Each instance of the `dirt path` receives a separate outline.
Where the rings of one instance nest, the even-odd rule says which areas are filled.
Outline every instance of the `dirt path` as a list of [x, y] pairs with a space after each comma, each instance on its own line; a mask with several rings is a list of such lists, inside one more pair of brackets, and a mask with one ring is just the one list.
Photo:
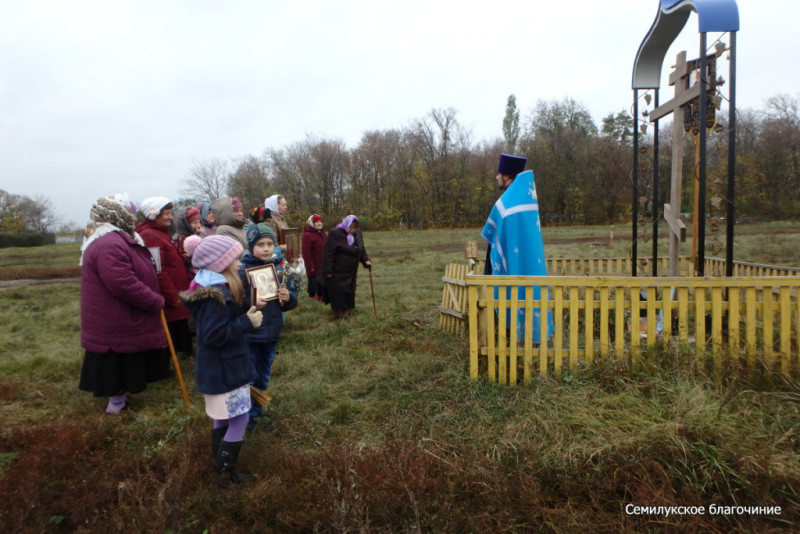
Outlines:
[[45, 285], [57, 283], [79, 283], [81, 278], [57, 278], [55, 279], [31, 279], [9, 280], [0, 280], [0, 289], [10, 288], [33, 285]]

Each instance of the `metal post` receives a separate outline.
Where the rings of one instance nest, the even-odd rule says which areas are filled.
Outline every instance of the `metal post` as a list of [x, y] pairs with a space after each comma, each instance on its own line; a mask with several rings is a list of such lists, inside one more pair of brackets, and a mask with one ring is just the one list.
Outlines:
[[729, 81], [730, 86], [729, 111], [728, 167], [727, 202], [726, 215], [727, 219], [726, 234], [726, 276], [733, 277], [733, 267], [735, 208], [734, 203], [735, 185], [735, 156], [736, 134], [736, 32], [730, 32], [731, 43], [730, 50]]
[[706, 51], [707, 45], [707, 34], [703, 31], [700, 35], [700, 75], [699, 114], [699, 132], [698, 145], [700, 158], [698, 172], [699, 176], [698, 183], [699, 192], [698, 199], [698, 217], [697, 226], [698, 230], [697, 243], [697, 263], [695, 267], [698, 276], [704, 276], [705, 249], [705, 227], [706, 209], [705, 205], [706, 193], [706, 139], [707, 135], [706, 122], [706, 109], [708, 97], [707, 92], [708, 85], [707, 74], [707, 67], [708, 63]]
[[[652, 208], [653, 226], [652, 268], [652, 277], [658, 277], [658, 230], [660, 201], [659, 192], [659, 120], [654, 121], [653, 148], [653, 204]], [[659, 107], [659, 89], [654, 89], [654, 109]]]
[[632, 228], [632, 243], [631, 247], [632, 269], [632, 276], [637, 276], [637, 236], [638, 214], [638, 158], [639, 148], [638, 137], [639, 133], [638, 122], [638, 89], [634, 89], [634, 109], [633, 107], [634, 123], [633, 152], [633, 193], [632, 216], [633, 221]]

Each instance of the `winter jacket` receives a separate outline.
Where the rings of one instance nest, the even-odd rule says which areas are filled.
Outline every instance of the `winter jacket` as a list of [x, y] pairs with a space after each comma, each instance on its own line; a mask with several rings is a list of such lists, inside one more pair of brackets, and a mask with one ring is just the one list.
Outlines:
[[289, 228], [288, 222], [280, 215], [276, 212], [268, 210], [267, 211], [268, 218], [264, 222], [270, 226], [273, 230], [278, 241], [279, 242], [275, 244], [286, 244], [279, 241], [282, 239], [281, 230], [285, 230]]
[[190, 282], [188, 273], [183, 259], [172, 241], [167, 228], [159, 225], [154, 221], [146, 219], [135, 228], [145, 242], [146, 248], [159, 248], [161, 271], [158, 275], [160, 290], [166, 301], [164, 310], [167, 322], [171, 322], [189, 318], [189, 313], [180, 301], [179, 292], [187, 290]]
[[210, 203], [199, 203], [194, 205], [201, 213], [201, 223], [203, 226], [203, 233], [205, 237], [216, 234], [216, 224], [209, 224], [207, 220], [207, 216], [210, 209]]
[[[369, 258], [364, 247], [362, 234], [360, 229], [355, 232], [353, 246], [347, 244], [347, 231], [337, 227], [329, 232], [323, 250], [322, 265], [316, 278], [323, 287], [332, 288], [345, 293], [355, 293], [358, 263], [364, 264]], [[326, 274], [332, 274], [332, 278], [327, 278]]]
[[81, 346], [88, 351], [103, 354], [110, 350], [119, 353], [131, 353], [167, 347], [167, 343], [159, 313], [164, 304], [164, 297], [160, 294], [157, 276], [150, 253], [146, 248], [138, 244], [125, 232], [113, 231], [96, 239], [84, 252], [81, 274]]
[[236, 218], [233, 213], [233, 206], [231, 197], [225, 197], [214, 200], [211, 204], [211, 211], [215, 214], [216, 234], [232, 238], [242, 244], [244, 250], [248, 249], [246, 232], [244, 228], [245, 220]]
[[197, 286], [194, 290], [181, 293], [181, 298], [196, 321], [197, 346], [195, 371], [197, 392], [212, 395], [226, 393], [251, 382], [257, 375], [249, 351], [246, 334], [252, 330], [251, 322], [239, 305], [234, 301], [228, 285], [221, 285]]
[[307, 225], [304, 229], [302, 240], [302, 255], [308, 277], [312, 278], [316, 276], [321, 266], [323, 250], [327, 235], [324, 230], [318, 230], [311, 226]]
[[[282, 305], [277, 299], [268, 301], [265, 307], [261, 310], [263, 318], [261, 326], [249, 333], [249, 342], [277, 342], [280, 338], [280, 334], [283, 327], [283, 311], [288, 311], [294, 309], [298, 302], [296, 288], [287, 275], [286, 280], [286, 287], [290, 293], [290, 299]], [[245, 288], [245, 300], [244, 305], [245, 309], [249, 309], [251, 305], [250, 296], [251, 283], [245, 270], [262, 266], [270, 263], [274, 264], [280, 280], [284, 270], [277, 259], [269, 262], [263, 262], [247, 251], [241, 259], [241, 266], [239, 272], [239, 276]]]
[[186, 237], [197, 234], [192, 227], [186, 215], [187, 208], [184, 207], [173, 209], [173, 225], [176, 233], [173, 236], [173, 241], [177, 241], [178, 236], [182, 236]]

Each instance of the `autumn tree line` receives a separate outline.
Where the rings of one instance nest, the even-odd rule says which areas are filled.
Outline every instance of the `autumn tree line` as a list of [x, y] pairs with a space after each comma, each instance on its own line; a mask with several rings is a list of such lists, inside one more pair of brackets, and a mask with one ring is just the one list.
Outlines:
[[[627, 109], [607, 115], [597, 125], [586, 107], [571, 98], [539, 102], [524, 114], [518, 109], [515, 96], [509, 95], [502, 123], [502, 136], [490, 141], [473, 139], [473, 133], [461, 123], [454, 108], [434, 109], [400, 129], [365, 131], [356, 147], [348, 147], [343, 140], [312, 135], [282, 148], [267, 148], [259, 155], [198, 161], [181, 180], [183, 198], [175, 203], [182, 205], [228, 196], [239, 197], [247, 209], [262, 205], [264, 198], [277, 192], [287, 198], [289, 205], [288, 221], [300, 226], [312, 212], [321, 214], [329, 224], [349, 213], [356, 213], [370, 229], [480, 227], [498, 196], [494, 179], [498, 156], [502, 151], [526, 157], [535, 177], [542, 222], [547, 224], [610, 224], [631, 219], [632, 203], [633, 120]], [[736, 124], [736, 197], [734, 201], [737, 217], [756, 219], [791, 219], [800, 216], [800, 116], [797, 97], [778, 95], [767, 100], [763, 109], [739, 109]], [[0, 190], [0, 232], [50, 231], [56, 221], [51, 202], [41, 194], [32, 199]], [[728, 130], [724, 112], [708, 135], [706, 213], [725, 215]], [[639, 137], [640, 188], [637, 200], [644, 222], [652, 215], [653, 126], [635, 132]], [[659, 134], [660, 199], [669, 198], [672, 136], [669, 120], [662, 119]], [[678, 140], [684, 145], [683, 192], [682, 212], [692, 212], [695, 151], [691, 133]]]
[[[607, 115], [598, 126], [587, 109], [576, 100], [542, 101], [522, 117], [513, 94], [508, 99], [502, 124], [503, 138], [475, 141], [470, 130], [460, 123], [456, 109], [434, 109], [421, 118], [412, 120], [405, 128], [364, 132], [357, 147], [349, 148], [341, 139], [312, 136], [282, 148], [266, 148], [262, 154], [227, 160], [213, 159], [196, 163], [184, 180], [184, 191], [193, 201], [234, 195], [251, 207], [261, 205], [265, 196], [279, 192], [289, 200], [289, 221], [303, 222], [310, 213], [320, 213], [329, 221], [356, 212], [372, 229], [400, 228], [471, 227], [481, 226], [498, 196], [494, 179], [498, 155], [503, 151], [526, 157], [534, 173], [543, 224], [603, 224], [630, 220], [632, 209], [633, 118], [626, 110]], [[753, 218], [793, 218], [800, 215], [800, 158], [800, 117], [797, 98], [781, 95], [769, 99], [762, 110], [743, 109], [737, 113], [737, 179], [735, 205], [737, 216]], [[725, 215], [728, 137], [725, 116], [719, 115], [716, 127], [709, 131], [707, 213]], [[639, 132], [640, 212], [652, 215], [653, 125]], [[672, 130], [663, 119], [659, 135], [660, 199], [669, 198]], [[692, 212], [695, 141], [688, 133], [684, 136], [683, 212]]]

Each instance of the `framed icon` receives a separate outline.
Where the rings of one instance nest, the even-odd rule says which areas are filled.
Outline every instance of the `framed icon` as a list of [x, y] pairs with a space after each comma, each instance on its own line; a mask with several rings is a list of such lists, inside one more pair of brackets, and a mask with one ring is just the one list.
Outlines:
[[247, 276], [250, 282], [250, 301], [253, 306], [258, 299], [262, 298], [268, 301], [273, 300], [278, 298], [278, 291], [280, 287], [276, 270], [273, 264], [268, 264], [262, 266], [246, 269]]
[[288, 263], [294, 264], [300, 255], [300, 228], [287, 228], [285, 229], [280, 229], [280, 234], [279, 238], [280, 244], [283, 248], [283, 253]]

